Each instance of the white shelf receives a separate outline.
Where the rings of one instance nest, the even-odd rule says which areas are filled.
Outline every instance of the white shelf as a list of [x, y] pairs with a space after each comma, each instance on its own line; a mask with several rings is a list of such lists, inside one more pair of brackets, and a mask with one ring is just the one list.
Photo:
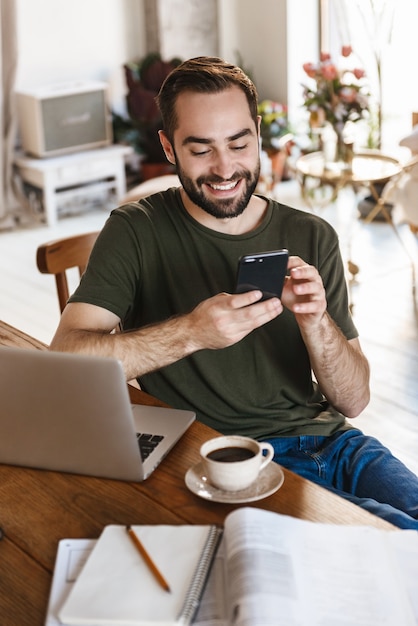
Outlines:
[[133, 149], [128, 146], [111, 145], [103, 148], [92, 150], [87, 150], [62, 156], [40, 159], [17, 154], [14, 161], [23, 181], [32, 185], [42, 190], [46, 223], [50, 226], [55, 225], [58, 215], [58, 202], [64, 197], [69, 198], [81, 193], [103, 192], [107, 189], [114, 189], [116, 200], [121, 199], [126, 193], [125, 158], [133, 153]]

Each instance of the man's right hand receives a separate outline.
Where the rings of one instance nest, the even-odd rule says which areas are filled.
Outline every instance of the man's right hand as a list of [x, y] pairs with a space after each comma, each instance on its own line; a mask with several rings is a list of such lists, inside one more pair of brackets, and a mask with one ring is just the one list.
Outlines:
[[277, 298], [273, 298], [260, 302], [262, 295], [261, 291], [251, 291], [246, 293], [238, 294], [221, 293], [202, 302], [188, 315], [191, 325], [190, 334], [191, 342], [195, 344], [195, 351], [202, 349], [221, 349], [237, 343], [254, 330], [277, 317], [284, 310], [281, 301]]

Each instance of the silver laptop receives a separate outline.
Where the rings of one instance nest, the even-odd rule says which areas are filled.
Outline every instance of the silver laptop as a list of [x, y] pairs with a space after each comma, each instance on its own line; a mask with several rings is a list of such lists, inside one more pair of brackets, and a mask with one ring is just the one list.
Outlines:
[[[195, 419], [195, 412], [131, 404], [121, 363], [114, 359], [19, 348], [0, 347], [0, 463], [139, 482], [147, 478]], [[147, 452], [141, 455], [137, 433], [147, 439]]]

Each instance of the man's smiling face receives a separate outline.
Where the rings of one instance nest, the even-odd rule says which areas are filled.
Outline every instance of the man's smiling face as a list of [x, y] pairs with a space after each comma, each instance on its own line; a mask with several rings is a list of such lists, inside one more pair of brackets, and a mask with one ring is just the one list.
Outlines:
[[251, 116], [245, 94], [237, 87], [232, 87], [221, 92], [212, 94], [191, 92], [185, 92], [178, 96], [176, 108], [178, 122], [174, 135], [173, 145], [168, 143], [172, 152], [172, 159], [176, 161], [178, 176], [189, 199], [198, 207], [210, 215], [218, 219], [237, 217], [244, 211], [256, 187], [259, 174], [259, 148], [257, 128]]

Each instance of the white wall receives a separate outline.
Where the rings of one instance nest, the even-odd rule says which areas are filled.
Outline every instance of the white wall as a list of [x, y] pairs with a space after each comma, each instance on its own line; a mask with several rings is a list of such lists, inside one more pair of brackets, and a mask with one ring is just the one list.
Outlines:
[[418, 111], [418, 82], [416, 76], [416, 60], [418, 56], [418, 40], [417, 35], [418, 13], [418, 0], [396, 0], [394, 18], [389, 29], [385, 23], [377, 28], [374, 33], [369, 24], [368, 32], [354, 21], [350, 31], [353, 47], [359, 54], [367, 73], [371, 86], [372, 93], [378, 93], [378, 87], [376, 69], [373, 54], [374, 47], [381, 47], [382, 96], [383, 118], [382, 138], [383, 148], [395, 144], [404, 136], [411, 132], [411, 111]]
[[[418, 84], [416, 78], [415, 60], [418, 56], [418, 39], [416, 35], [418, 19], [418, 0], [394, 0], [374, 3], [362, 2], [353, 3], [351, 0], [337, 1], [328, 0], [330, 12], [329, 45], [328, 49], [336, 60], [340, 54], [341, 44], [351, 44], [359, 65], [365, 69], [372, 96], [379, 98], [379, 86], [375, 53], [380, 51], [381, 60], [383, 121], [382, 134], [382, 149], [397, 150], [399, 140], [411, 132], [411, 113], [418, 110]], [[372, 15], [375, 7], [376, 15]]]
[[17, 90], [56, 83], [83, 80], [100, 80], [108, 83], [112, 109], [121, 112], [125, 110], [125, 83], [122, 66], [126, 62], [143, 54], [145, 50], [145, 30], [142, 0], [72, 0], [68, 2], [61, 0], [17, 0], [19, 58], [16, 85]]
[[[125, 109], [125, 84], [122, 65], [130, 60], [145, 54], [145, 14], [142, 0], [38, 0], [17, 0], [19, 61], [17, 76], [17, 89], [76, 80], [101, 80], [109, 83], [111, 108], [122, 113]], [[312, 19], [300, 20], [300, 15], [316, 13], [317, 0], [218, 0], [219, 51], [213, 52], [213, 41], [202, 42], [202, 50], [194, 49], [194, 54], [217, 54], [233, 62], [238, 62], [237, 52], [241, 55], [245, 68], [251, 72], [262, 99], [267, 98], [285, 102], [300, 99], [302, 74], [301, 64], [312, 57], [311, 49], [317, 42]], [[295, 36], [287, 37], [287, 24], [293, 24], [298, 23]], [[169, 53], [183, 56], [184, 49]]]
[[303, 63], [318, 58], [318, 4], [316, 0], [244, 0], [219, 0], [220, 32], [220, 55], [233, 62], [237, 62], [237, 51], [242, 58], [244, 69], [249, 70], [258, 90], [260, 99], [270, 99], [289, 104], [291, 121], [297, 123], [301, 115], [302, 89], [301, 84], [304, 80]]
[[287, 101], [287, 69], [286, 12], [287, 0], [223, 0], [219, 0], [220, 24], [221, 35], [220, 48], [220, 55], [232, 62], [237, 62], [237, 52], [241, 56], [244, 69], [249, 70], [259, 93], [260, 99], [268, 98], [283, 101]]
[[287, 101], [290, 113], [290, 120], [297, 127], [301, 119], [306, 120], [307, 116], [306, 111], [302, 106], [303, 98], [303, 90], [302, 85], [306, 80], [306, 75], [302, 68], [304, 63], [317, 60], [319, 49], [319, 25], [318, 4], [317, 0], [288, 0], [287, 24], [288, 40], [288, 97]]
[[183, 59], [192, 58], [198, 56], [216, 56], [218, 51], [217, 4], [217, 0], [198, 0], [185, 2], [184, 0], [158, 0], [160, 47], [161, 56], [165, 59], [170, 59], [174, 57], [179, 57]]

